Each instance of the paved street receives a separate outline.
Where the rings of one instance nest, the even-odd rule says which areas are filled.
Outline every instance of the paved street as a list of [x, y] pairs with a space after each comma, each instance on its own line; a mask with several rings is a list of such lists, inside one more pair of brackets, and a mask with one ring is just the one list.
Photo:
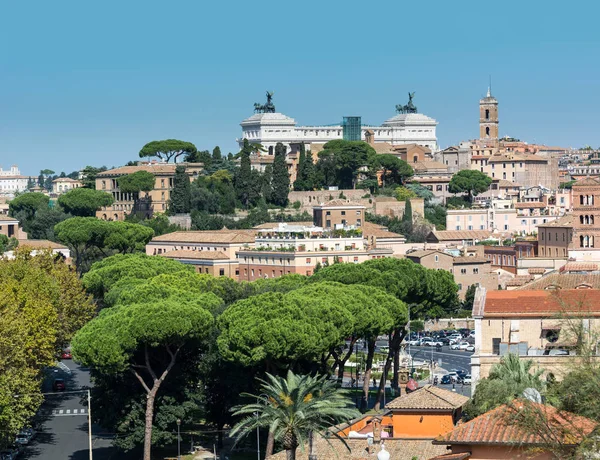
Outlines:
[[[412, 346], [409, 353], [416, 359], [429, 361], [432, 359], [438, 363], [438, 367], [448, 370], [454, 369], [463, 370], [470, 373], [470, 360], [472, 353], [458, 350], [451, 350], [446, 346], [442, 347], [442, 351], [438, 352], [432, 347], [416, 347]], [[406, 350], [408, 353], [408, 346]]]
[[[88, 418], [86, 393], [77, 394], [67, 393], [63, 394], [47, 395], [39, 414], [41, 426], [35, 440], [29, 445], [24, 453], [23, 458], [41, 460], [82, 460], [89, 459], [88, 436]], [[65, 379], [67, 387], [66, 392], [75, 391], [90, 384], [89, 372], [70, 360], [64, 360], [64, 367], [50, 370], [43, 386], [43, 393], [52, 392], [52, 382], [56, 377]], [[107, 437], [102, 436], [98, 427], [93, 426], [93, 456], [95, 460], [108, 460], [117, 458], [114, 450], [111, 446], [111, 441]]]

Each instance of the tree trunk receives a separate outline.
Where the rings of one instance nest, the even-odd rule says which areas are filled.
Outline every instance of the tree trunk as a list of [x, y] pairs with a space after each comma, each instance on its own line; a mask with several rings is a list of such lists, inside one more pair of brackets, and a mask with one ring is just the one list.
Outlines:
[[379, 410], [382, 401], [389, 370], [393, 360], [394, 364], [394, 372], [391, 386], [396, 392], [398, 388], [399, 355], [400, 345], [406, 334], [405, 328], [398, 328], [390, 335], [389, 344], [390, 348], [386, 360], [384, 367], [384, 372], [380, 381], [380, 382], [374, 409]]
[[[145, 418], [145, 428], [144, 447], [143, 460], [151, 460], [152, 432], [153, 426], [154, 404], [157, 393], [162, 383], [174, 365], [180, 349], [179, 347], [174, 353], [167, 344], [166, 349], [170, 357], [170, 362], [160, 376], [158, 377], [150, 364], [150, 358], [147, 345], [144, 348], [145, 365], [134, 365], [130, 368], [132, 372], [141, 383], [147, 394], [147, 398]], [[148, 386], [144, 378], [134, 369], [145, 369], [149, 374], [152, 380], [152, 387]]]
[[343, 382], [343, 377], [345, 364], [351, 355], [354, 349], [355, 343], [356, 345], [357, 338], [353, 337], [350, 343], [348, 352], [344, 355], [343, 355], [341, 359], [336, 359], [338, 367], [338, 384], [341, 386]]
[[268, 435], [267, 442], [265, 450], [265, 458], [267, 458], [273, 455], [274, 445], [274, 436], [273, 432], [269, 429]]
[[369, 338], [368, 345], [368, 351], [365, 369], [363, 380], [363, 396], [361, 400], [360, 410], [365, 413], [368, 408], [368, 399], [370, 383], [370, 379], [372, 368], [373, 359], [375, 350], [375, 344], [377, 337]]
[[[145, 419], [145, 428], [144, 447], [143, 460], [151, 460], [151, 443], [152, 437], [154, 405], [156, 392], [154, 387], [151, 392], [147, 396], [146, 410]], [[158, 390], [158, 387], [155, 388]]]
[[317, 460], [316, 449], [315, 441], [314, 436], [314, 431], [309, 432], [309, 453], [308, 460]]
[[286, 459], [289, 460], [295, 460], [296, 458], [296, 450], [295, 448], [293, 449], [286, 450]]

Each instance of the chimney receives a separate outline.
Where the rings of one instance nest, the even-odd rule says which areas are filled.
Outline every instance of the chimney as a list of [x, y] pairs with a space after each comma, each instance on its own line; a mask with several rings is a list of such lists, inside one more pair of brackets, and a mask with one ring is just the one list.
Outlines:
[[378, 416], [373, 419], [373, 435], [374, 443], [378, 445], [381, 441], [381, 420]]
[[370, 129], [366, 129], [368, 130], [365, 130], [365, 140], [369, 145], [373, 145], [374, 143], [374, 131]]

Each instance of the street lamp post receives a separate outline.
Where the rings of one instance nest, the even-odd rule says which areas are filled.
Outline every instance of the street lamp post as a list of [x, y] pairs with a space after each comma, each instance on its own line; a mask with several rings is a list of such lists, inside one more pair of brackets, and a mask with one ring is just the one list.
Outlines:
[[181, 460], [180, 443], [181, 439], [180, 435], [180, 431], [181, 419], [177, 419], [176, 424], [177, 422], [177, 432], [178, 456], [178, 460]]

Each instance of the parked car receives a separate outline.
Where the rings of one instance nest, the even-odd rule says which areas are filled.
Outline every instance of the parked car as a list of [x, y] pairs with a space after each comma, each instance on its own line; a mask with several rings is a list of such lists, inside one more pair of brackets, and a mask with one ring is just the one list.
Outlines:
[[36, 433], [35, 429], [29, 428], [25, 428], [20, 431], [17, 435], [15, 441], [16, 444], [23, 446], [29, 444], [29, 443], [34, 437]]
[[448, 383], [459, 383], [460, 379], [461, 379], [457, 372], [452, 371], [447, 374], [448, 378], [449, 376], [450, 382]]
[[460, 334], [453, 334], [448, 337], [450, 345], [451, 344], [464, 340]]
[[459, 347], [456, 349], [460, 350], [464, 350], [463, 351], [467, 349], [467, 348], [470, 344], [467, 342], [460, 342], [456, 344]]
[[53, 383], [53, 390], [56, 391], [63, 391], [66, 389], [66, 385], [64, 379], [55, 379]]
[[447, 374], [442, 376], [440, 381], [442, 385], [443, 384], [451, 384], [452, 382], [451, 375], [449, 374]]
[[72, 359], [71, 351], [68, 347], [68, 349], [63, 350], [61, 354], [61, 359]]
[[462, 349], [460, 347], [463, 342], [458, 342], [458, 341], [456, 342], [451, 342], [450, 349], [453, 350], [458, 350]]
[[419, 346], [420, 344], [420, 340], [418, 339], [412, 339], [408, 341], [408, 344], [412, 346]]
[[473, 344], [469, 344], [466, 348], [465, 351], [470, 352], [474, 352], [475, 350], [475, 346]]
[[423, 342], [423, 346], [432, 347], [442, 346], [443, 344], [442, 342], [434, 339], [429, 339]]
[[470, 385], [472, 381], [471, 376], [471, 374], [467, 374], [463, 379], [463, 383], [467, 385]]
[[21, 452], [21, 450], [15, 446], [4, 450], [0, 452], [0, 459], [3, 460], [13, 460], [17, 459], [17, 458]]

